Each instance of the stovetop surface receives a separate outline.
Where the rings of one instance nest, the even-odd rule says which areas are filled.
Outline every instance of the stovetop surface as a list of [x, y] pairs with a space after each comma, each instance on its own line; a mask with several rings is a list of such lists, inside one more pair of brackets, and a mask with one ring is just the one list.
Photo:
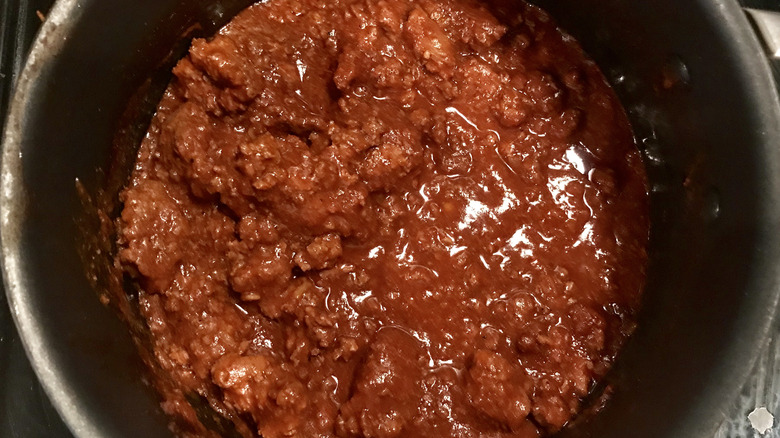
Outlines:
[[[20, 340], [13, 325], [4, 293], [0, 286], [0, 438], [70, 438], [71, 434], [49, 402], [27, 360]], [[780, 438], [780, 337], [778, 332], [761, 357], [753, 374], [736, 400], [731, 418], [725, 421], [714, 438]], [[54, 2], [53, 0], [3, 0], [0, 5], [0, 121], [4, 121], [13, 80], [21, 70], [26, 54], [41, 23], [39, 12], [43, 17]], [[750, 425], [747, 414], [763, 406], [776, 417], [774, 428], [763, 434], [756, 432]], [[780, 0], [742, 0], [743, 5], [756, 8], [780, 10]]]

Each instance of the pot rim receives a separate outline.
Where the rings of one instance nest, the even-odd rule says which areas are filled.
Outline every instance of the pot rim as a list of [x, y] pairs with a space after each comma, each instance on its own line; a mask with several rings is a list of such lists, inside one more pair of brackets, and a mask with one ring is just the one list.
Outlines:
[[21, 269], [21, 250], [19, 238], [27, 202], [22, 180], [23, 172], [21, 160], [22, 150], [21, 138], [26, 128], [26, 115], [32, 103], [29, 97], [43, 71], [54, 62], [67, 40], [67, 36], [77, 24], [81, 15], [82, 0], [57, 0], [51, 8], [32, 45], [22, 72], [17, 80], [9, 107], [8, 116], [4, 126], [0, 159], [0, 249], [2, 253], [1, 264], [4, 287], [12, 318], [19, 333], [22, 345], [37, 377], [50, 401], [73, 435], [77, 437], [100, 437], [98, 428], [80, 405], [78, 397], [67, 390], [61, 372], [52, 361], [46, 347], [46, 341], [36, 321], [36, 311], [25, 298], [28, 288]]

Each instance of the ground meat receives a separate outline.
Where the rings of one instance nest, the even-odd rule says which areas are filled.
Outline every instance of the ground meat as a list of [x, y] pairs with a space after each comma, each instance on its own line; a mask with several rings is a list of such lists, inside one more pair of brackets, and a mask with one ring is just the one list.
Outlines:
[[119, 219], [118, 264], [140, 286], [139, 307], [149, 329], [153, 354], [165, 374], [164, 409], [176, 418], [175, 429], [181, 436], [204, 436], [212, 426], [186, 404], [201, 399], [242, 436], [284, 437], [538, 437], [557, 431], [576, 415], [595, 382], [604, 376], [632, 328], [644, 280], [648, 228], [646, 177], [624, 112], [597, 68], [543, 11], [520, 2], [506, 4], [466, 0], [269, 0], [246, 9], [210, 40], [195, 39], [188, 55], [176, 65], [173, 78], [141, 146], [132, 180], [120, 196], [125, 205]]

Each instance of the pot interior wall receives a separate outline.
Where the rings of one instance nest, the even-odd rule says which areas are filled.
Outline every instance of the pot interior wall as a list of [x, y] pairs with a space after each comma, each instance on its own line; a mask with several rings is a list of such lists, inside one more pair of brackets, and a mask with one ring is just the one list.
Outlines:
[[[610, 377], [612, 398], [601, 414], [584, 416], [562, 435], [610, 437], [712, 436], [722, 408], [741, 386], [776, 304], [774, 268], [766, 261], [777, 255], [777, 240], [767, 232], [778, 216], [768, 209], [777, 189], [777, 160], [767, 143], [777, 132], [777, 101], [774, 91], [759, 88], [769, 80], [765, 65], [749, 58], [759, 56], [757, 45], [735, 3], [721, 0], [635, 2], [630, 0], [548, 0], [537, 2], [550, 11], [600, 65], [626, 105], [645, 157], [652, 184], [652, 231], [650, 276], [640, 326]], [[66, 42], [50, 43], [52, 54], [32, 69], [37, 81], [23, 108], [21, 186], [28, 198], [11, 243], [17, 250], [19, 275], [26, 280], [23, 299], [30, 311], [16, 316], [30, 322], [22, 334], [28, 344], [39, 343], [48, 353], [47, 364], [33, 357], [36, 369], [55, 369], [59, 383], [43, 382], [50, 392], [66, 392], [56, 403], [74, 431], [85, 436], [145, 437], [170, 436], [153, 393], [141, 383], [140, 362], [123, 324], [99, 302], [84, 274], [78, 253], [79, 228], [75, 220], [84, 212], [74, 183], [78, 178], [92, 194], [106, 180], [121, 181], [176, 59], [183, 54], [191, 37], [209, 35], [250, 2], [245, 0], [193, 1], [82, 0], [60, 3], [73, 5], [73, 29]]]

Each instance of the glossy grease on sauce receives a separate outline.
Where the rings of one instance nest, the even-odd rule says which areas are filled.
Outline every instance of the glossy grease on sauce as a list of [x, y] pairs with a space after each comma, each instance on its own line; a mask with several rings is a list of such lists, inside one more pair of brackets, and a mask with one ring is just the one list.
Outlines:
[[195, 40], [187, 57], [181, 60], [142, 145], [132, 180], [122, 195], [118, 262], [141, 286], [139, 305], [150, 332], [151, 348], [163, 374], [155, 379], [180, 436], [207, 436], [214, 433], [200, 422], [188, 401], [197, 393], [244, 436], [435, 437], [536, 437], [561, 429], [577, 412], [594, 383], [606, 373], [632, 327], [644, 279], [648, 222], [645, 175], [624, 112], [595, 65], [539, 9], [518, 3], [511, 12], [497, 5], [458, 0], [272, 0], [246, 9], [211, 40]]

